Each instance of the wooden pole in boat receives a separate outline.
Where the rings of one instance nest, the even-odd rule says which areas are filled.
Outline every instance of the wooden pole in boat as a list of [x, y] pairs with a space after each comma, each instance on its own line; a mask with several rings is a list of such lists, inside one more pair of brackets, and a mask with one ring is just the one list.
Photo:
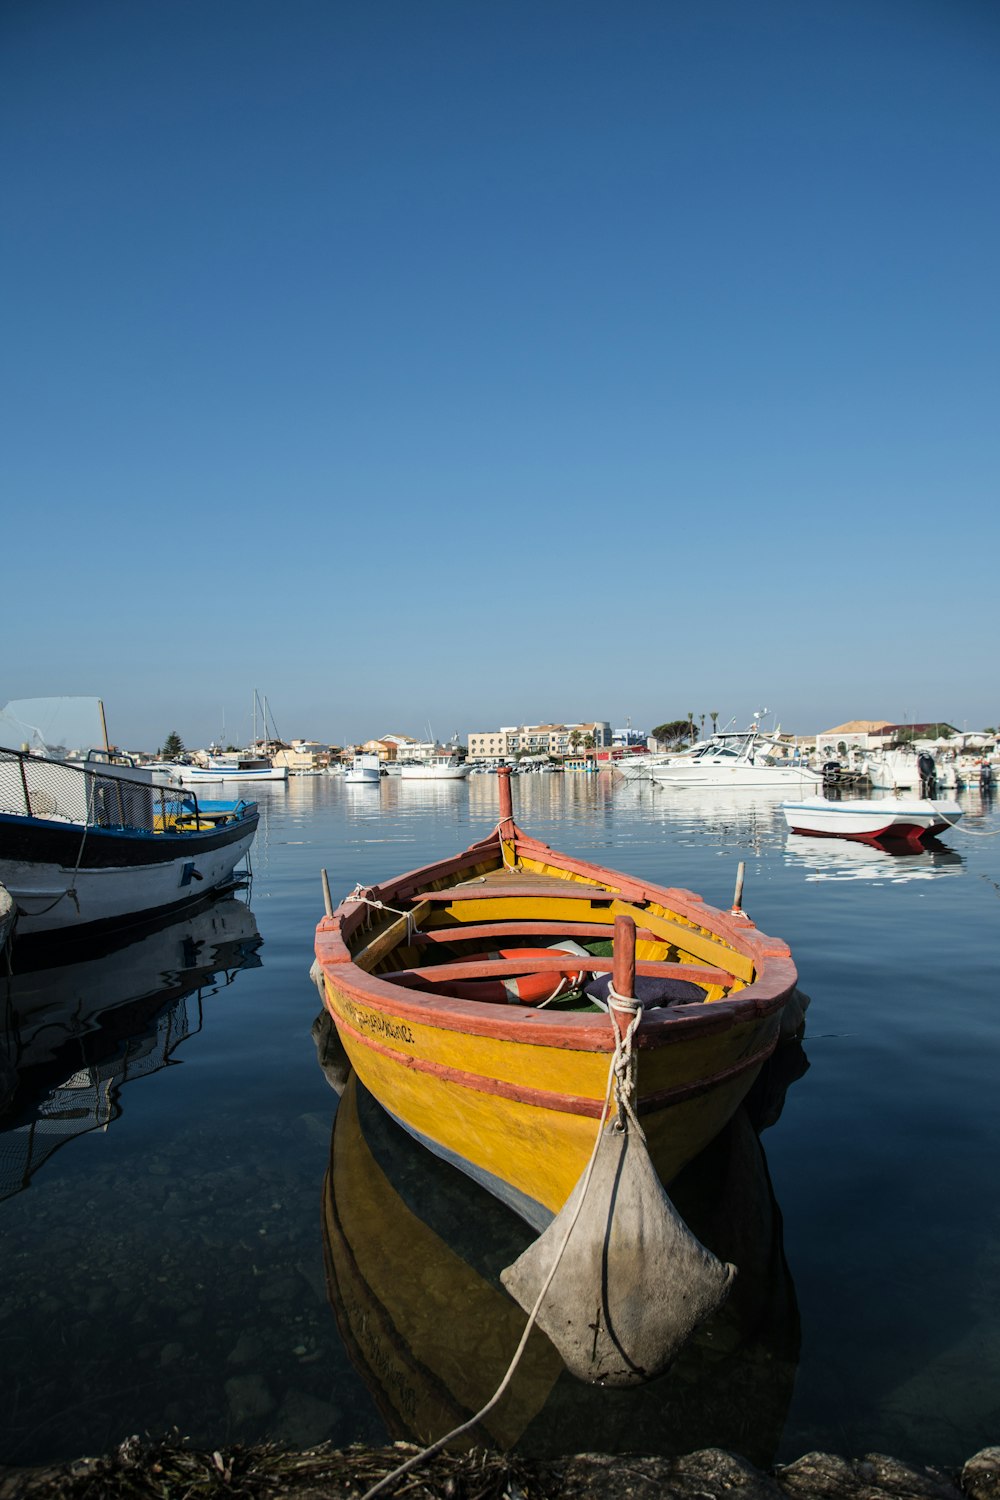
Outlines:
[[741, 861], [738, 864], [735, 890], [731, 914], [735, 915], [742, 912], [742, 896], [745, 873], [745, 862]]
[[502, 841], [508, 841], [514, 839], [515, 829], [513, 818], [511, 779], [511, 768], [504, 765], [497, 768], [499, 803], [499, 833]]
[[[615, 917], [613, 933], [613, 951], [612, 984], [616, 995], [625, 1000], [633, 1000], [635, 996], [635, 961], [636, 929], [634, 919], [625, 913]], [[620, 1036], [624, 1037], [631, 1018], [627, 1013], [612, 1008], [611, 1013]]]
[[616, 994], [625, 999], [633, 999], [635, 991], [635, 959], [636, 929], [634, 919], [626, 914], [620, 914], [615, 917], [613, 936], [613, 967], [612, 980]]
[[323, 894], [325, 913], [326, 917], [331, 917], [334, 911], [332, 900], [327, 871], [325, 867], [321, 869], [321, 881]]

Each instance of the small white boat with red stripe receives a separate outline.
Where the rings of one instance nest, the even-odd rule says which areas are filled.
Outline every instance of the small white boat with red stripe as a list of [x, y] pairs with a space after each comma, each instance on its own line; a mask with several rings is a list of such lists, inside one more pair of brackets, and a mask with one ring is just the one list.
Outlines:
[[780, 808], [792, 833], [874, 841], [919, 844], [957, 825], [964, 814], [956, 800], [895, 797], [835, 800], [814, 796], [797, 802], [783, 802]]

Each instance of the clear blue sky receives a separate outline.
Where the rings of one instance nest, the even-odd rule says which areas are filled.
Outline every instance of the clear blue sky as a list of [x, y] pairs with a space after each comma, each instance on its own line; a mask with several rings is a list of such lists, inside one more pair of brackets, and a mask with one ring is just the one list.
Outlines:
[[4, 653], [0, 700], [64, 692], [101, 694], [117, 741], [154, 748], [172, 728], [190, 745], [247, 728], [254, 686], [267, 695], [281, 734], [340, 739], [431, 727], [439, 737], [521, 720], [608, 718], [641, 726], [714, 709], [741, 722], [765, 703], [803, 734], [855, 716], [1000, 723], [996, 578], [1000, 524], [1000, 8], [990, 0], [621, 0], [351, 0], [7, 0], [0, 10], [0, 129], [3, 145], [0, 377]]

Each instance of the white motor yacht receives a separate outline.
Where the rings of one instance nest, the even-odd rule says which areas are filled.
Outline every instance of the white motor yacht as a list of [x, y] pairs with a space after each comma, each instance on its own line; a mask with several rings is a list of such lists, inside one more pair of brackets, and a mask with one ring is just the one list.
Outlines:
[[756, 723], [746, 730], [720, 733], [688, 750], [659, 761], [650, 767], [650, 774], [659, 784], [689, 787], [705, 786], [722, 787], [822, 786], [822, 773], [811, 768], [779, 741], [763, 733]]
[[404, 762], [400, 769], [400, 775], [402, 780], [463, 780], [469, 775], [470, 767], [466, 762], [457, 762], [451, 755], [431, 756], [425, 761]]

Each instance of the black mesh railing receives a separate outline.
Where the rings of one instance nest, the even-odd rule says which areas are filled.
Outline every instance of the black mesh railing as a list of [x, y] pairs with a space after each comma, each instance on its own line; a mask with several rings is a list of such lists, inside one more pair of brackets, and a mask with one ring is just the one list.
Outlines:
[[0, 748], [0, 812], [96, 827], [152, 832], [169, 830], [179, 822], [186, 828], [210, 827], [212, 822], [201, 815], [195, 794], [179, 787], [164, 786], [128, 778], [129, 766], [121, 776], [102, 763], [72, 763], [49, 760], [19, 751]]

